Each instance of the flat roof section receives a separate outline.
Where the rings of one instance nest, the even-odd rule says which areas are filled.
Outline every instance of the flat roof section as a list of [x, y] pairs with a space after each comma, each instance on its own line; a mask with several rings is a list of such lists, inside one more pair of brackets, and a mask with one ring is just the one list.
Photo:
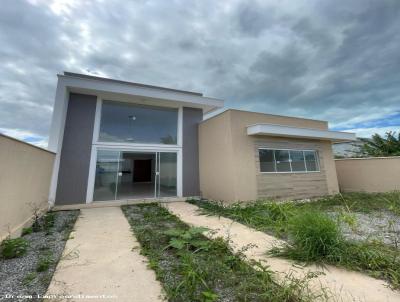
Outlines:
[[223, 107], [225, 101], [218, 99], [204, 96], [200, 93], [143, 84], [100, 77], [64, 71], [64, 74], [58, 74], [58, 88], [62, 94], [65, 87], [68, 92], [95, 95], [102, 99], [108, 99], [118, 101], [134, 102], [140, 98], [142, 102], [152, 105], [163, 104], [167, 106], [179, 106], [197, 108], [202, 108], [204, 113], [211, 112], [219, 108]]
[[177, 92], [194, 95], [200, 96], [204, 95], [201, 93], [189, 91], [175, 89], [158, 86], [151, 85], [139, 83], [120, 80], [102, 77], [90, 75], [76, 73], [64, 71], [64, 75], [69, 76], [96, 80], [107, 81], [122, 84], [126, 84], [144, 88], [149, 88], [165, 90], [166, 91]]
[[341, 131], [320, 130], [314, 129], [288, 126], [272, 124], [255, 124], [247, 127], [247, 135], [266, 135], [270, 136], [291, 137], [324, 140], [328, 140], [336, 142], [355, 141], [357, 140], [355, 133], [339, 132]]

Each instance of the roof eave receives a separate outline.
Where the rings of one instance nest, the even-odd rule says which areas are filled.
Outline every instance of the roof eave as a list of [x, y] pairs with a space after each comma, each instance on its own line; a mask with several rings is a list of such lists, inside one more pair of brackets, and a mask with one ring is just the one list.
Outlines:
[[247, 127], [247, 135], [260, 135], [273, 136], [286, 137], [299, 138], [319, 140], [326, 140], [334, 142], [339, 142], [356, 141], [357, 139], [355, 133], [350, 133], [337, 131], [323, 130], [309, 128], [305, 128], [289, 126], [282, 125], [268, 124], [255, 124]]

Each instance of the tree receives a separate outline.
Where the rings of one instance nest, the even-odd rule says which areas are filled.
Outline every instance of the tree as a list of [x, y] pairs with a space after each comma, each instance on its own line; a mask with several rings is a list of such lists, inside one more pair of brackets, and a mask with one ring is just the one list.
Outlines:
[[360, 150], [363, 155], [376, 157], [381, 156], [381, 157], [390, 156], [400, 156], [400, 132], [396, 136], [396, 132], [388, 131], [383, 138], [380, 134], [374, 134], [371, 139], [361, 139], [364, 144], [361, 146]]

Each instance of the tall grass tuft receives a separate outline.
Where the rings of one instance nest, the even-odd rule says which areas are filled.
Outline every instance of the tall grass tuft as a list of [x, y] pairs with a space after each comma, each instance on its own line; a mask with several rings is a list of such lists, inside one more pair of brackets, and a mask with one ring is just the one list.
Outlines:
[[331, 256], [336, 255], [342, 244], [343, 238], [337, 223], [325, 214], [318, 212], [313, 212], [311, 211], [292, 217], [289, 221], [288, 229], [289, 233], [289, 237], [292, 245], [287, 247], [287, 253], [294, 259], [308, 262], [311, 261], [319, 261]]

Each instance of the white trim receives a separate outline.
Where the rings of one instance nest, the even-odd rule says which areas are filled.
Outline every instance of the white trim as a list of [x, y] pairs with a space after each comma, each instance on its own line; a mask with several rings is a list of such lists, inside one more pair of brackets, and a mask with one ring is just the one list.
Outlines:
[[94, 123], [92, 140], [91, 153], [88, 176], [87, 189], [86, 199], [86, 203], [91, 203], [93, 200], [94, 187], [95, 179], [96, 161], [97, 155], [97, 150], [95, 144], [96, 141], [98, 136], [100, 124], [101, 110], [102, 102], [101, 98], [97, 97], [97, 98]]
[[100, 130], [101, 116], [102, 105], [103, 103], [102, 99], [99, 97], [97, 97], [96, 107], [94, 124], [93, 133], [92, 144], [95, 144], [98, 140]]
[[49, 191], [48, 201], [50, 206], [55, 204], [56, 193], [57, 189], [60, 160], [64, 131], [67, 112], [68, 106], [68, 99], [69, 93], [66, 87], [62, 82], [58, 82], [57, 85], [55, 100], [52, 119], [49, 137], [48, 150], [55, 152], [55, 160], [54, 160], [52, 173]]
[[182, 182], [183, 176], [182, 178], [183, 172], [183, 163], [182, 148], [177, 151], [177, 197], [183, 197], [183, 180]]
[[[283, 148], [258, 147], [257, 150], [267, 150], [276, 151], [274, 150], [283, 151], [288, 151], [289, 157], [289, 161], [291, 171], [277, 171], [275, 152], [273, 152], [274, 162], [275, 171], [273, 172], [262, 172], [261, 169], [261, 163], [260, 158], [259, 161], [260, 165], [259, 166], [259, 173], [264, 174], [293, 174], [304, 173], [302, 174], [309, 173], [319, 173], [321, 172], [320, 168], [319, 157], [319, 151], [315, 149], [305, 149], [295, 148], [291, 149]], [[302, 151], [303, 153], [304, 162], [306, 171], [292, 171], [292, 162], [290, 154], [290, 151]], [[314, 152], [316, 159], [317, 170], [315, 171], [308, 171], [304, 152]], [[258, 152], [258, 156], [259, 158], [259, 153]]]
[[169, 91], [161, 88], [153, 87], [143, 87], [128, 83], [113, 82], [108, 80], [84, 78], [82, 77], [67, 75], [58, 75], [59, 81], [63, 82], [65, 86], [70, 87], [71, 91], [78, 92], [95, 94], [97, 95], [102, 94], [106, 95], [119, 94], [130, 96], [138, 96], [146, 98], [155, 99], [162, 101], [171, 101], [180, 103], [181, 106], [185, 105], [185, 106], [202, 108], [206, 112], [212, 111], [223, 106], [225, 101], [217, 99], [194, 94], [176, 91]]
[[269, 150], [277, 150], [292, 151], [290, 150], [297, 151], [313, 151], [318, 152], [318, 150], [316, 149], [310, 149], [294, 148], [281, 148], [275, 147], [277, 148], [263, 147], [258, 147], [258, 149]]
[[354, 133], [341, 132], [337, 131], [323, 130], [307, 128], [296, 127], [283, 125], [271, 124], [256, 124], [247, 126], [247, 135], [265, 135], [272, 136], [293, 137], [313, 139], [327, 140], [334, 141], [356, 141], [357, 139]]
[[138, 144], [118, 143], [106, 143], [100, 142], [102, 143], [98, 143], [92, 144], [98, 147], [109, 149], [140, 150], [146, 151], [159, 150], [164, 150], [164, 152], [171, 152], [176, 151], [181, 149], [182, 148], [177, 145], [173, 145], [151, 144]]
[[93, 198], [95, 181], [96, 164], [97, 154], [97, 150], [96, 146], [92, 145], [91, 155], [89, 167], [88, 179], [87, 186], [86, 203], [90, 203], [93, 202]]

